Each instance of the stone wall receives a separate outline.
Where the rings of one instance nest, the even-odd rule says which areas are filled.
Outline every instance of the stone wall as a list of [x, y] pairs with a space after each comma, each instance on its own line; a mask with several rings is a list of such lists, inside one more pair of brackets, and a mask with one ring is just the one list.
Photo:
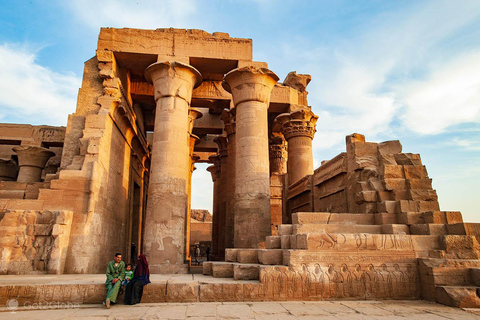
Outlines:
[[5, 211], [0, 214], [0, 274], [19, 274], [42, 273], [60, 274], [64, 273], [65, 261], [69, 242], [72, 218], [72, 212], [68, 211], [41, 211], [37, 210], [28, 211], [17, 210], [13, 211]]
[[398, 140], [379, 143], [366, 142], [364, 135], [354, 134], [346, 137], [346, 153], [342, 153], [328, 161], [324, 161], [312, 176], [308, 176], [291, 186], [288, 191], [288, 204], [289, 212], [311, 211], [315, 212], [386, 213], [382, 217], [389, 220], [381, 223], [395, 223], [395, 213], [418, 212], [439, 211], [439, 206], [436, 193], [433, 189], [425, 167], [422, 163], [418, 154], [402, 153], [402, 146]]

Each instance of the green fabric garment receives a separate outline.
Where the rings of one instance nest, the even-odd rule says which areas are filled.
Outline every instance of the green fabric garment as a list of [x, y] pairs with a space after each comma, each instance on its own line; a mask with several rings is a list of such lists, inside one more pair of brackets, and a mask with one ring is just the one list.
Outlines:
[[107, 267], [106, 276], [107, 278], [105, 283], [106, 285], [111, 284], [112, 280], [116, 278], [118, 278], [120, 282], [125, 279], [125, 264], [122, 260], [116, 267], [115, 265], [115, 261], [113, 260], [111, 261], [110, 261]]

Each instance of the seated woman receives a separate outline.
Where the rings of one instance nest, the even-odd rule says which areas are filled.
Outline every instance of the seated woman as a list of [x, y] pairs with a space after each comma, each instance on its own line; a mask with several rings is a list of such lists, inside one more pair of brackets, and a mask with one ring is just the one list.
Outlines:
[[137, 265], [135, 269], [134, 276], [132, 280], [128, 283], [125, 292], [125, 298], [124, 303], [128, 305], [132, 305], [140, 303], [143, 293], [143, 286], [148, 284], [150, 282], [149, 278], [150, 274], [147, 260], [145, 255], [141, 254], [138, 258]]

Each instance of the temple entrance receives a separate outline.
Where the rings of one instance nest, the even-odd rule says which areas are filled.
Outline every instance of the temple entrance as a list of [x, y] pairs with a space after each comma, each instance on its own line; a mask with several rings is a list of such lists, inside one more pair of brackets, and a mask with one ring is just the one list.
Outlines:
[[201, 264], [208, 259], [206, 255], [212, 252], [212, 235], [213, 191], [213, 184], [210, 172], [206, 171], [210, 163], [195, 163], [196, 170], [192, 173], [191, 196], [191, 211], [189, 225], [187, 237], [189, 241], [187, 248], [188, 255], [187, 256], [190, 263], [190, 272], [201, 272]]

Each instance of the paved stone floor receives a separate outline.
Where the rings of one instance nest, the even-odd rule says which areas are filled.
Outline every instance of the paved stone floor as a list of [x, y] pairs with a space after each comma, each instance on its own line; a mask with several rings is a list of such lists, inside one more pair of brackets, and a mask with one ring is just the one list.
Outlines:
[[455, 320], [472, 319], [480, 319], [480, 309], [457, 309], [423, 301], [337, 301], [327, 302], [263, 302], [241, 303], [219, 303], [141, 304], [133, 306], [117, 305], [109, 309], [99, 305], [92, 305], [72, 306], [66, 309], [26, 309], [32, 306], [19, 306], [14, 312], [5, 307], [0, 309], [0, 319], [92, 319], [98, 320], [103, 319], [206, 319], [274, 319], [278, 320], [311, 319], [424, 319], [440, 320], [451, 319]]

